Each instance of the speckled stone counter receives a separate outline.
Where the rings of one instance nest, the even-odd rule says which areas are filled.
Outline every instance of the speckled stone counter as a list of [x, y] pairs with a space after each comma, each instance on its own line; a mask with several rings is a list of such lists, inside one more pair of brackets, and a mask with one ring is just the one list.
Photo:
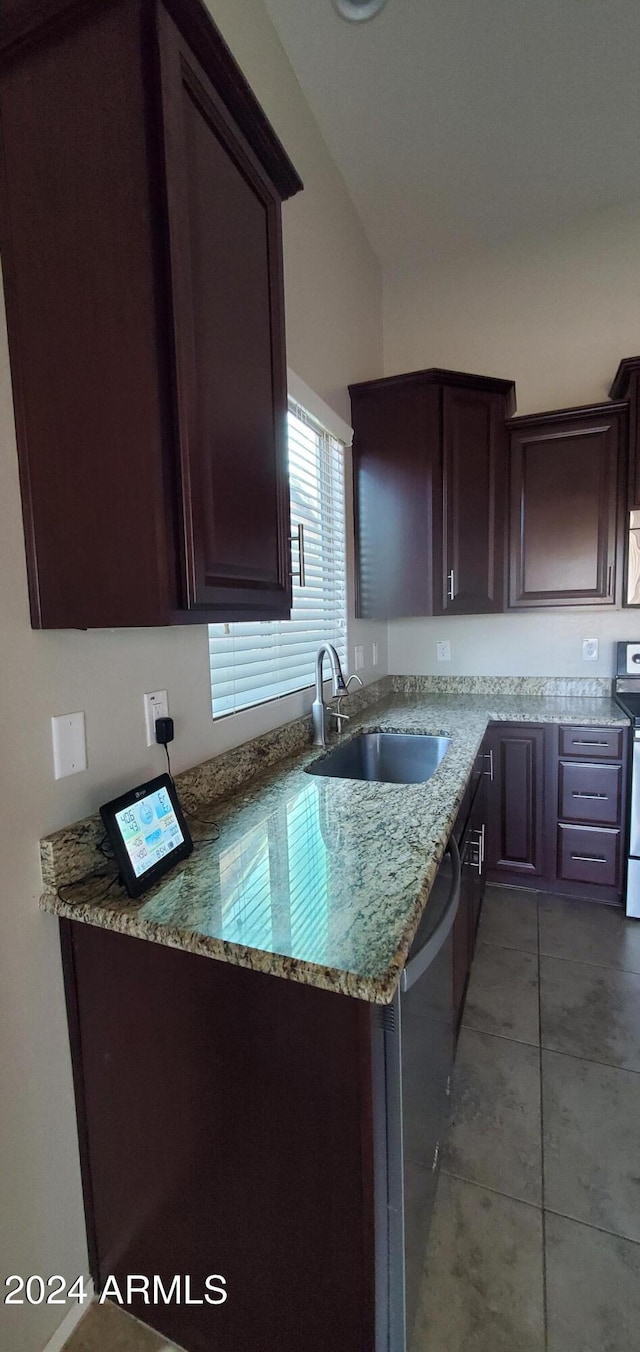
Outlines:
[[[416, 678], [392, 678], [382, 700], [352, 716], [347, 737], [364, 730], [445, 734], [453, 740], [444, 758], [427, 784], [367, 783], [308, 775], [304, 770], [321, 753], [308, 747], [308, 721], [301, 720], [280, 732], [279, 760], [264, 750], [256, 763], [273, 762], [233, 794], [207, 802], [203, 792], [207, 774], [190, 771], [179, 786], [199, 818], [215, 819], [221, 835], [211, 842], [212, 827], [190, 821], [196, 847], [194, 854], [139, 901], [130, 901], [116, 883], [105, 895], [105, 879], [57, 892], [62, 883], [75, 877], [95, 846], [96, 821], [91, 819], [41, 842], [45, 887], [41, 908], [59, 915], [374, 1002], [388, 1003], [392, 998], [465, 791], [477, 751], [490, 721], [625, 725], [628, 721], [615, 703], [603, 696], [533, 695], [525, 689], [513, 693], [497, 680], [484, 694], [439, 693], [417, 688]], [[237, 751], [240, 767], [257, 769], [248, 746]], [[397, 689], [405, 679], [409, 694]]]

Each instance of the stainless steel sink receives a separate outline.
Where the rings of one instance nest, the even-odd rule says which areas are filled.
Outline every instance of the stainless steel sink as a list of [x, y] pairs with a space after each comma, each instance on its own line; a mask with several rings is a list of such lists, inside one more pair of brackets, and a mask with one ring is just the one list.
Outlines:
[[315, 775], [366, 781], [396, 783], [422, 783], [430, 779], [448, 749], [451, 739], [444, 736], [374, 732], [358, 734], [306, 767], [307, 772]]

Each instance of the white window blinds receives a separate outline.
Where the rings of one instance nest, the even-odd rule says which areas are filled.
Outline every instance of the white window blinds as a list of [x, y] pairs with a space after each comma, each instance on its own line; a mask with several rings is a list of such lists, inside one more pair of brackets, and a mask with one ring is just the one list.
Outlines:
[[[288, 417], [288, 447], [292, 533], [300, 523], [304, 528], [305, 587], [294, 576], [292, 616], [288, 621], [218, 624], [208, 626], [213, 716], [218, 717], [299, 690], [313, 683], [315, 654], [322, 641], [331, 641], [343, 660], [346, 656], [346, 576], [344, 464], [344, 445], [299, 405], [290, 401]], [[294, 547], [294, 569], [298, 566], [297, 551]]]

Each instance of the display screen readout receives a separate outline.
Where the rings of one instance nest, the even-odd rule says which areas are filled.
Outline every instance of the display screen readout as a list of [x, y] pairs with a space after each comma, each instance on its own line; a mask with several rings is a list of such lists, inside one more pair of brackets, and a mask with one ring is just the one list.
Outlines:
[[166, 790], [162, 788], [115, 813], [115, 820], [119, 829], [136, 877], [140, 876], [183, 843], [184, 837], [177, 820]]

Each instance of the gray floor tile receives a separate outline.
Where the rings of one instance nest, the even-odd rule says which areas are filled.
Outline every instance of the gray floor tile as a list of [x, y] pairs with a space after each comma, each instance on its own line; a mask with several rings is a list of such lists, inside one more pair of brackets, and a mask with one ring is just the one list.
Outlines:
[[554, 897], [539, 896], [540, 953], [640, 973], [640, 921], [626, 920], [623, 909], [584, 901]]
[[423, 1286], [409, 1352], [543, 1352], [542, 1211], [527, 1205], [441, 1173]]
[[535, 1045], [539, 1044], [538, 976], [538, 962], [535, 955], [479, 942], [472, 967], [463, 1019], [465, 1025], [477, 1030], [496, 1034]]
[[538, 954], [537, 893], [517, 889], [487, 886], [484, 897], [478, 936], [482, 942]]
[[547, 1213], [545, 1217], [547, 1273], [548, 1352], [640, 1352], [640, 1246], [567, 1219]]
[[463, 1028], [459, 1039], [452, 1102], [452, 1124], [442, 1165], [445, 1169], [463, 1178], [537, 1205], [541, 1205], [541, 1137], [539, 1053], [537, 1049], [517, 1042]]
[[540, 965], [541, 1038], [544, 1047], [640, 1072], [640, 974], [548, 957], [541, 957]]
[[542, 1057], [543, 1148], [545, 1191], [545, 1204], [549, 1209], [640, 1242], [640, 1074], [543, 1050]]
[[94, 1302], [88, 1309], [85, 1316], [72, 1335], [64, 1344], [63, 1352], [179, 1352], [172, 1343], [131, 1316], [121, 1308], [108, 1300], [102, 1306]]

